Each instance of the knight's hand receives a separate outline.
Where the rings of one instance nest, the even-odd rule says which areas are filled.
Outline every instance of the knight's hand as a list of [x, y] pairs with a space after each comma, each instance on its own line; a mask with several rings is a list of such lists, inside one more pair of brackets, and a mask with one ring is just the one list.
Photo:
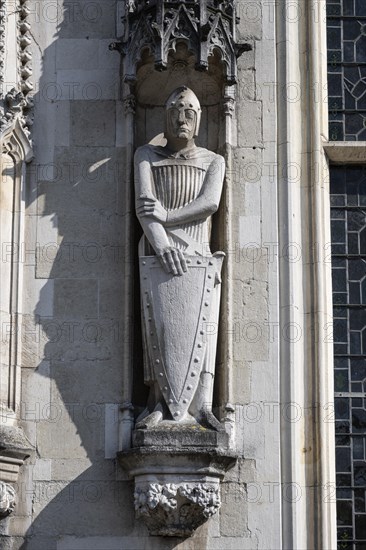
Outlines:
[[187, 266], [185, 258], [181, 250], [171, 246], [163, 249], [161, 253], [157, 254], [162, 266], [166, 273], [171, 273], [176, 276], [180, 276], [187, 272]]
[[161, 222], [163, 225], [167, 220], [167, 212], [161, 204], [156, 198], [147, 196], [145, 195], [141, 195], [138, 200], [136, 211], [139, 216], [147, 216], [152, 218], [157, 221]]

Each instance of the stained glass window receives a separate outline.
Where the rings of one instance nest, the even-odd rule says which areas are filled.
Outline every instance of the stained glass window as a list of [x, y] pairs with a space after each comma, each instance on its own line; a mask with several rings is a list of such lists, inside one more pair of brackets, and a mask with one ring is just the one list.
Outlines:
[[327, 0], [327, 28], [328, 62], [329, 130], [329, 140], [334, 141], [344, 140], [351, 141], [366, 140], [366, 0]]
[[331, 171], [331, 186], [332, 272], [333, 285], [334, 343], [334, 360], [336, 452], [338, 550], [366, 550], [366, 544], [366, 166], [332, 166]]

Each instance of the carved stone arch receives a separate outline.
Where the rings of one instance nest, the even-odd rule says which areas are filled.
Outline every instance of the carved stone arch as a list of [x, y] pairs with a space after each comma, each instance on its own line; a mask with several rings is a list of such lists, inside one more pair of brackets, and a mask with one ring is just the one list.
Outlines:
[[31, 445], [17, 424], [20, 404], [21, 348], [21, 324], [20, 320], [22, 289], [22, 263], [20, 255], [21, 243], [24, 239], [24, 198], [25, 164], [31, 160], [33, 155], [29, 138], [17, 116], [3, 130], [0, 135], [1, 151], [0, 212], [1, 236], [1, 259], [0, 270], [2, 285], [0, 310], [2, 335], [2, 348], [0, 370], [1, 387], [0, 398], [0, 497], [2, 505], [0, 509], [0, 518], [8, 515], [14, 510], [16, 494], [12, 484], [17, 483], [19, 470], [31, 451]]

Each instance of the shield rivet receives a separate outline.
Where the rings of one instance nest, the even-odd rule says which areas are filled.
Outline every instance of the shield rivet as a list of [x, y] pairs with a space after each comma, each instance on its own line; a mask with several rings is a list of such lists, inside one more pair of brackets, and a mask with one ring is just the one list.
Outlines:
[[179, 410], [178, 412], [177, 410], [174, 414], [174, 416], [179, 416], [180, 414]]
[[191, 372], [191, 376], [194, 377], [196, 376], [196, 373], [195, 372]]
[[157, 348], [156, 344], [155, 346], [154, 344], [153, 349], [156, 350]]
[[152, 332], [149, 333], [151, 334], [149, 335], [154, 336], [154, 333]]
[[206, 321], [206, 317], [205, 316], [201, 319], [204, 321]]
[[163, 373], [159, 373], [159, 376], [162, 377], [165, 375]]
[[163, 389], [164, 391], [168, 391], [168, 387], [166, 385]]
[[146, 306], [148, 309], [150, 306], [149, 302]]
[[187, 390], [192, 390], [192, 386], [188, 385], [187, 388]]
[[208, 279], [211, 279], [213, 277], [210, 275], [208, 275]]
[[143, 279], [146, 280], [147, 280], [147, 276], [144, 276]]
[[197, 357], [194, 359], [195, 364], [196, 363], [198, 363], [200, 359]]
[[202, 348], [202, 344], [200, 343], [198, 343], [198, 348]]
[[146, 265], [146, 261], [143, 261], [142, 264], [144, 267]]
[[208, 287], [207, 292], [210, 292], [210, 289]]
[[207, 307], [209, 304], [210, 303], [206, 302], [203, 304]]
[[202, 263], [201, 260], [197, 260], [197, 264], [201, 264]]
[[187, 264], [190, 264], [191, 262], [190, 258], [189, 260], [188, 258], [186, 261]]
[[213, 264], [212, 260], [211, 262], [210, 260], [209, 265], [212, 266]]
[[148, 321], [151, 322], [153, 320], [150, 318], [148, 318]]
[[185, 404], [188, 402], [187, 399], [184, 399], [183, 402]]
[[170, 398], [168, 402], [170, 403], [168, 404], [173, 404], [173, 400], [171, 399]]

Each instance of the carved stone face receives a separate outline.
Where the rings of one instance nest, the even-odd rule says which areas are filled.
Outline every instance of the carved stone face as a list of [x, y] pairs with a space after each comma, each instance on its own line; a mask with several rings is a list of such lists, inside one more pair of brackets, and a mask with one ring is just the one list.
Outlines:
[[191, 140], [195, 136], [196, 120], [197, 116], [195, 111], [190, 108], [186, 108], [186, 106], [183, 102], [182, 104], [178, 104], [177, 108], [171, 108], [168, 112], [168, 129], [173, 137], [182, 139]]
[[166, 103], [166, 123], [165, 134], [167, 138], [172, 137], [187, 140], [191, 140], [198, 134], [201, 110], [197, 96], [189, 89], [185, 87], [181, 87], [174, 91], [168, 99]]

